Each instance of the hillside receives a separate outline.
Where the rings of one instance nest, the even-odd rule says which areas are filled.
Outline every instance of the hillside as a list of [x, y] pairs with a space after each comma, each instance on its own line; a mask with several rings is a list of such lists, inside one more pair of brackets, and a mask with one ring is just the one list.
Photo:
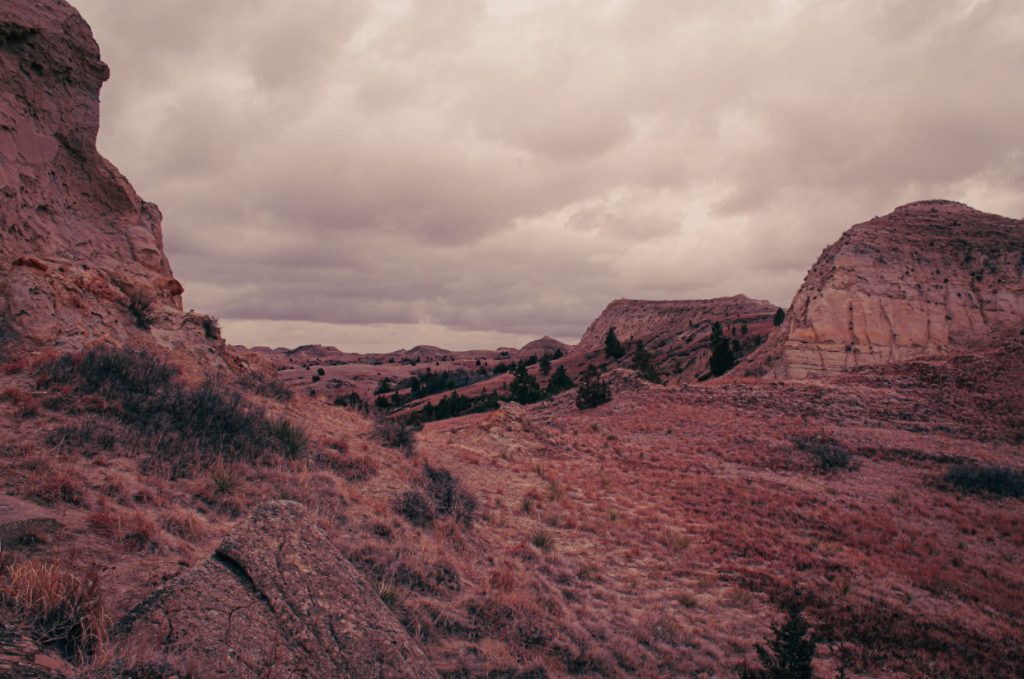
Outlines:
[[[190, 677], [720, 677], [763, 664], [757, 648], [795, 610], [811, 628], [814, 678], [1024, 676], [1024, 345], [1021, 330], [1021, 223], [947, 202], [915, 203], [850, 230], [813, 268], [780, 327], [774, 306], [741, 296], [685, 302], [614, 301], [572, 349], [546, 336], [520, 348], [458, 352], [431, 346], [365, 356], [314, 343], [290, 350], [226, 346], [213, 317], [182, 310], [181, 292], [163, 250], [160, 216], [95, 149], [99, 89], [107, 74], [86, 22], [63, 0], [4, 0], [0, 14], [0, 480], [0, 676], [41, 678]], [[601, 365], [611, 400], [580, 405], [572, 388], [526, 406], [514, 403], [413, 429], [392, 414], [443, 398], [456, 380], [468, 394], [510, 382], [509, 367], [521, 360], [531, 375], [564, 367], [576, 378], [588, 364]], [[714, 344], [745, 360], [723, 379], [705, 379]], [[644, 379], [633, 367], [641, 339], [661, 379]], [[604, 338], [612, 326], [625, 347], [618, 359], [604, 355]]]

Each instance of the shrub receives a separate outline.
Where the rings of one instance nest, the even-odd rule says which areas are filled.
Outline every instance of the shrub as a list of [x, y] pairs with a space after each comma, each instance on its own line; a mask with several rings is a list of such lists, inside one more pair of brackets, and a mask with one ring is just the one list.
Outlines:
[[773, 326], [781, 326], [784, 321], [786, 316], [785, 311], [781, 308], [777, 308], [777, 309], [773, 318]]
[[0, 391], [0, 400], [11, 404], [18, 416], [24, 418], [32, 417], [38, 414], [41, 406], [39, 400], [29, 393], [23, 390], [11, 387]]
[[741, 679], [812, 679], [812, 661], [815, 653], [816, 641], [807, 624], [798, 605], [792, 603], [787, 605], [787, 617], [782, 625], [772, 624], [773, 638], [765, 638], [767, 647], [757, 643], [755, 650], [763, 667], [759, 669], [751, 670], [744, 667], [740, 673]]
[[712, 354], [709, 361], [709, 367], [711, 375], [717, 377], [723, 375], [734, 367], [735, 359], [733, 351], [728, 340], [723, 334], [722, 327], [720, 322], [715, 322], [712, 327], [712, 335], [711, 340], [712, 350]]
[[64, 469], [50, 466], [45, 466], [31, 472], [31, 476], [27, 480], [22, 488], [23, 494], [46, 505], [52, 505], [60, 503], [81, 506], [85, 504], [85, 492], [81, 483], [74, 474]]
[[542, 528], [540, 528], [533, 533], [530, 540], [533, 545], [544, 552], [550, 552], [554, 546], [554, 539], [551, 533]]
[[208, 463], [216, 458], [256, 460], [266, 453], [280, 448], [281, 443], [262, 410], [245, 402], [239, 393], [208, 381], [195, 388], [178, 380], [178, 371], [151, 354], [123, 349], [97, 348], [83, 353], [62, 356], [39, 367], [39, 385], [48, 388], [60, 387], [59, 394], [46, 402], [49, 407], [76, 407], [75, 395], [91, 397], [92, 409], [133, 428], [145, 441], [158, 457], [170, 463], [172, 475], [185, 475], [195, 464]]
[[271, 427], [271, 432], [278, 441], [283, 454], [289, 459], [298, 459], [309, 446], [309, 437], [305, 428], [283, 418], [274, 423]]
[[413, 524], [420, 527], [424, 527], [432, 523], [434, 516], [434, 512], [432, 503], [422, 492], [412, 490], [404, 493], [400, 496], [396, 504], [396, 510]]
[[412, 456], [415, 446], [415, 432], [409, 424], [399, 419], [390, 419], [383, 417], [377, 417], [372, 435], [383, 445], [401, 450], [408, 456]]
[[96, 651], [105, 643], [110, 620], [100, 597], [98, 571], [91, 570], [80, 576], [67, 567], [34, 560], [9, 565], [0, 582], [0, 601], [18, 617], [31, 625], [41, 643], [55, 645], [67, 658], [80, 659]]
[[660, 376], [657, 370], [652, 363], [653, 357], [646, 348], [642, 340], [637, 340], [636, 347], [633, 359], [634, 369], [638, 371], [642, 379], [657, 384], [660, 380]]
[[218, 318], [208, 315], [200, 315], [199, 318], [206, 338], [212, 340], [217, 340], [221, 339], [221, 331]]
[[594, 366], [588, 366], [587, 370], [582, 375], [576, 398], [576, 406], [582, 410], [596, 407], [611, 400], [611, 390], [607, 383], [602, 379], [600, 374]]
[[528, 372], [525, 364], [519, 363], [514, 370], [514, 377], [509, 386], [509, 393], [511, 400], [524, 405], [537, 402], [543, 399], [544, 395], [535, 377]]
[[477, 500], [449, 470], [441, 468], [435, 468], [428, 464], [424, 466], [427, 479], [427, 488], [433, 499], [436, 512], [442, 515], [451, 515], [464, 524], [469, 526], [472, 522], [474, 513], [478, 505]]
[[554, 395], [570, 389], [575, 386], [573, 382], [566, 372], [565, 367], [560, 365], [555, 371], [548, 382], [547, 389], [549, 394]]
[[954, 465], [948, 470], [945, 476], [946, 483], [960, 491], [964, 492], [1017, 498], [1024, 497], [1024, 472], [1001, 466], [985, 466], [970, 464]]
[[180, 508], [172, 511], [162, 517], [161, 522], [163, 529], [172, 535], [189, 542], [197, 542], [205, 539], [206, 531], [203, 521], [195, 511]]
[[152, 326], [155, 319], [152, 308], [152, 296], [141, 290], [136, 290], [129, 293], [127, 307], [134, 319], [137, 327], [144, 330], [148, 330]]
[[242, 387], [256, 394], [284, 402], [290, 401], [293, 397], [292, 392], [278, 379], [256, 371], [252, 371], [244, 374], [239, 382]]
[[809, 452], [815, 459], [819, 468], [825, 472], [856, 469], [856, 464], [852, 452], [833, 438], [817, 435], [797, 435], [790, 438], [794, 445], [801, 451]]
[[215, 495], [230, 495], [236, 492], [241, 486], [244, 479], [241, 470], [235, 465], [225, 464], [223, 460], [219, 460], [211, 467], [210, 474], [210, 479]]

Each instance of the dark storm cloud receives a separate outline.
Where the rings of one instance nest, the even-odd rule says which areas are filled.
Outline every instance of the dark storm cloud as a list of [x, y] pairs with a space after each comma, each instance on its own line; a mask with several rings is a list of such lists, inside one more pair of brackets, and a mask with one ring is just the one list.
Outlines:
[[743, 293], [785, 305], [819, 252], [848, 226], [911, 200], [945, 196], [1015, 217], [1024, 213], [1024, 5], [1010, 0], [763, 2], [472, 0], [367, 2], [239, 0], [78, 0], [114, 73], [103, 93], [101, 148], [164, 213], [167, 249], [191, 305], [223, 316], [230, 339], [254, 343], [337, 342], [363, 349], [417, 344], [513, 343], [546, 333], [573, 339], [609, 300], [619, 297], [686, 298]]

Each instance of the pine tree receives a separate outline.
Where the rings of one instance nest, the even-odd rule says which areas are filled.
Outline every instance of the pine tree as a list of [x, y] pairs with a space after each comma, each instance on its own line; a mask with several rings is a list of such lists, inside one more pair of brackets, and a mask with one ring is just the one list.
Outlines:
[[574, 384], [567, 374], [564, 366], [559, 366], [551, 377], [548, 383], [547, 388], [548, 393], [552, 395], [557, 394], [572, 388]]
[[773, 319], [774, 326], [780, 326], [784, 322], [785, 316], [785, 312], [782, 308], [778, 308]]
[[514, 377], [509, 386], [509, 391], [511, 400], [524, 404], [534, 403], [541, 400], [544, 395], [535, 377], [529, 374], [525, 364], [521, 363], [514, 368]]
[[547, 376], [550, 374], [551, 368], [551, 359], [547, 353], [540, 360], [540, 371], [542, 375]]
[[605, 353], [608, 358], [617, 359], [625, 355], [625, 349], [616, 335], [614, 327], [610, 327], [605, 338]]
[[735, 358], [728, 339], [723, 335], [721, 323], [715, 322], [712, 327], [712, 335], [711, 339], [712, 349], [712, 354], [709, 365], [711, 374], [716, 377], [724, 374], [730, 370], [735, 365]]
[[812, 679], [812, 661], [815, 653], [816, 641], [801, 613], [800, 607], [794, 603], [787, 605], [787, 618], [782, 625], [772, 625], [773, 638], [765, 638], [767, 647], [757, 643], [755, 650], [763, 667], [756, 670], [743, 669], [740, 673], [741, 679]]
[[576, 406], [581, 410], [595, 407], [611, 400], [611, 391], [609, 386], [602, 378], [597, 369], [591, 365], [582, 375], [576, 398]]
[[642, 340], [637, 340], [636, 347], [633, 359], [634, 368], [639, 372], [641, 377], [648, 381], [656, 383], [660, 381], [660, 376], [657, 370], [652, 363], [652, 355], [646, 349]]

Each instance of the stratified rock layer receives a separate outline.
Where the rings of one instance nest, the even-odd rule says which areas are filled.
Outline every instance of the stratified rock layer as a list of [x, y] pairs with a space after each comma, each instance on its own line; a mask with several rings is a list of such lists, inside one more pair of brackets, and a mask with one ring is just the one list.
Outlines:
[[754, 349], [770, 333], [776, 307], [767, 301], [750, 299], [742, 294], [730, 297], [701, 300], [671, 301], [654, 301], [622, 299], [611, 302], [591, 325], [571, 352], [571, 356], [581, 360], [602, 362], [605, 338], [609, 329], [614, 328], [617, 337], [624, 344], [641, 340], [652, 355], [654, 365], [668, 382], [686, 382], [693, 381], [707, 374], [711, 350], [712, 325], [717, 322], [722, 324], [725, 336], [736, 343], [737, 354], [741, 355]]
[[174, 657], [192, 659], [206, 676], [258, 677], [436, 677], [425, 656], [351, 564], [344, 559], [298, 503], [277, 500], [258, 507], [250, 519], [231, 532], [208, 561], [167, 585], [130, 613], [120, 626], [124, 635], [157, 644]]
[[751, 360], [746, 372], [799, 379], [929, 355], [962, 352], [997, 344], [1020, 334], [1024, 328], [1024, 221], [984, 213], [957, 202], [935, 200], [912, 203], [852, 228], [822, 254], [795, 297], [783, 326]]
[[[32, 344], [75, 348], [99, 339], [121, 343], [143, 334], [168, 347], [203, 343], [202, 323], [182, 312], [182, 285], [174, 279], [163, 250], [160, 212], [155, 205], [142, 201], [119, 171], [96, 151], [99, 117], [99, 89], [109, 74], [86, 22], [64, 0], [4, 0], [0, 5], [0, 324], [8, 337], [12, 334]], [[145, 308], [142, 322], [131, 311], [132, 300]]]

